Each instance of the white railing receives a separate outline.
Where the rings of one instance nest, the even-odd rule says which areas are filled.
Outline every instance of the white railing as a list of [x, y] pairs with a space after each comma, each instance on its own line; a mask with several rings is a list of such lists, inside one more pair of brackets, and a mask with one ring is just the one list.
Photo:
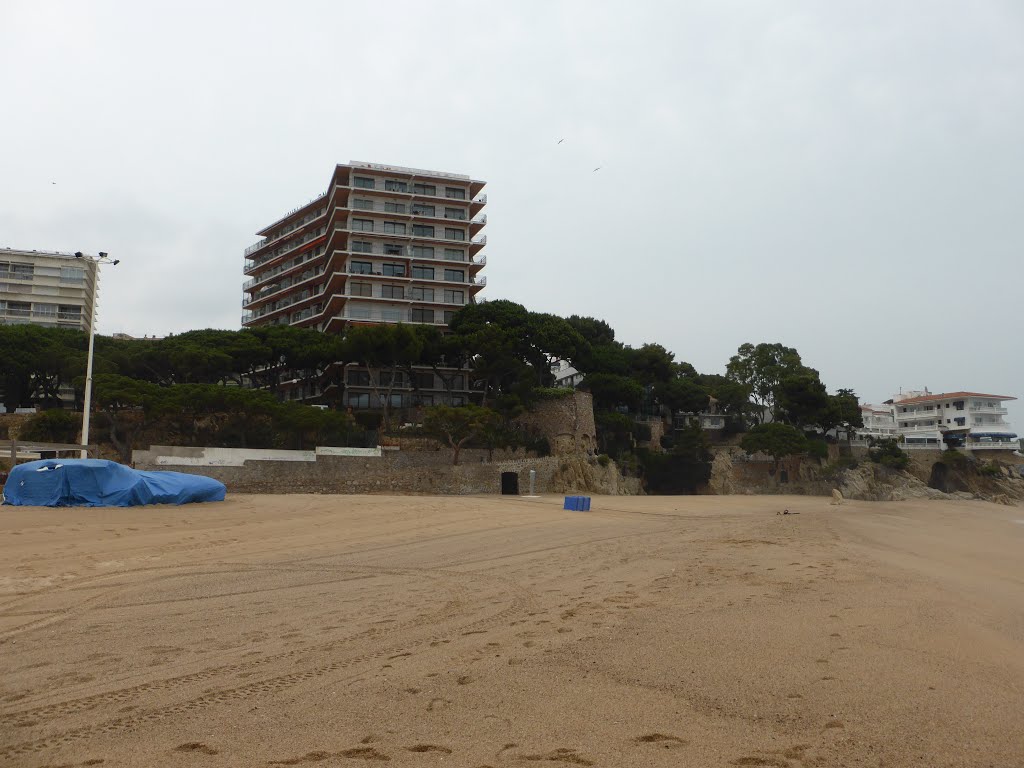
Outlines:
[[1002, 450], [1017, 450], [1020, 446], [1019, 440], [1008, 440], [1006, 441], [976, 442], [966, 443], [963, 447], [968, 450], [991, 450], [995, 449]]

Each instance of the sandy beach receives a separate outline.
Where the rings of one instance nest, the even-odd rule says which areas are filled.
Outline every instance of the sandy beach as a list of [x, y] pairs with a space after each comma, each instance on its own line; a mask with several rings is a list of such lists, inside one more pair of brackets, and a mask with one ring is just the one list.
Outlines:
[[849, 503], [833, 508], [826, 499], [797, 497], [594, 497], [590, 513], [564, 512], [559, 498], [327, 496], [233, 496], [223, 504], [127, 509], [0, 509], [0, 764], [10, 766], [359, 766], [685, 766], [1024, 766], [1024, 509], [974, 502]]

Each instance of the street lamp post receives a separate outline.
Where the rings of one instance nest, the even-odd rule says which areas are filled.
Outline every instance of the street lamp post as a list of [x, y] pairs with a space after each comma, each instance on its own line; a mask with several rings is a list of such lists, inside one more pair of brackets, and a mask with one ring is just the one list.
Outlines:
[[[117, 265], [121, 261], [116, 259], [111, 260], [106, 252], [101, 252], [96, 256], [85, 255], [81, 252], [77, 252], [73, 255], [78, 259], [86, 259], [92, 263], [93, 281], [91, 296], [89, 334], [82, 428], [82, 445], [87, 447], [89, 443], [90, 417], [92, 390], [92, 379], [96, 314], [96, 301], [99, 277], [99, 267], [103, 264]], [[80, 458], [84, 459], [88, 458], [88, 450], [84, 446], [81, 451]]]

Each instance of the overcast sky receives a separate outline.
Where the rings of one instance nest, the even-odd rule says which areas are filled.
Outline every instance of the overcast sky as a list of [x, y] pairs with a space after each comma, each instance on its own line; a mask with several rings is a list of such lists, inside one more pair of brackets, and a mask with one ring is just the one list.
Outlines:
[[[65, 2], [0, 0], [0, 246], [109, 253], [123, 262], [103, 275], [99, 330], [143, 335], [206, 327], [239, 328], [243, 253], [261, 227], [325, 190], [335, 163], [354, 159], [463, 173], [488, 181], [487, 298], [510, 298], [535, 310], [604, 317], [626, 343], [660, 342], [703, 372], [720, 372], [741, 342], [779, 341], [797, 348], [830, 388], [852, 387], [866, 401], [882, 401], [900, 388], [969, 389], [1024, 397], [1024, 4], [1017, 2], [723, 2], [298, 2]], [[1024, 429], [1024, 406], [1010, 412]]]

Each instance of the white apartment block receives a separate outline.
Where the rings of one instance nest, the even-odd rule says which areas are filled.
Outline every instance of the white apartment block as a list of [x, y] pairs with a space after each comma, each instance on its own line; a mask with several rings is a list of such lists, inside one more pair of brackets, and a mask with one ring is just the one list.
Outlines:
[[903, 447], [942, 449], [948, 446], [974, 450], [1017, 450], [1019, 446], [1016, 433], [1005, 419], [1007, 411], [1003, 403], [1017, 399], [1009, 396], [963, 391], [936, 394], [925, 390], [898, 394], [881, 406], [861, 406], [865, 426], [857, 432], [859, 438], [902, 438]]
[[97, 271], [70, 254], [55, 252], [20, 250], [5, 248], [0, 250], [0, 324], [32, 324], [50, 327], [60, 327], [88, 331], [92, 316], [93, 281]]
[[893, 439], [897, 437], [895, 422], [891, 408], [887, 406], [878, 406], [865, 404], [860, 407], [864, 427], [857, 429], [857, 439], [864, 439], [873, 438], [877, 440], [884, 439]]

